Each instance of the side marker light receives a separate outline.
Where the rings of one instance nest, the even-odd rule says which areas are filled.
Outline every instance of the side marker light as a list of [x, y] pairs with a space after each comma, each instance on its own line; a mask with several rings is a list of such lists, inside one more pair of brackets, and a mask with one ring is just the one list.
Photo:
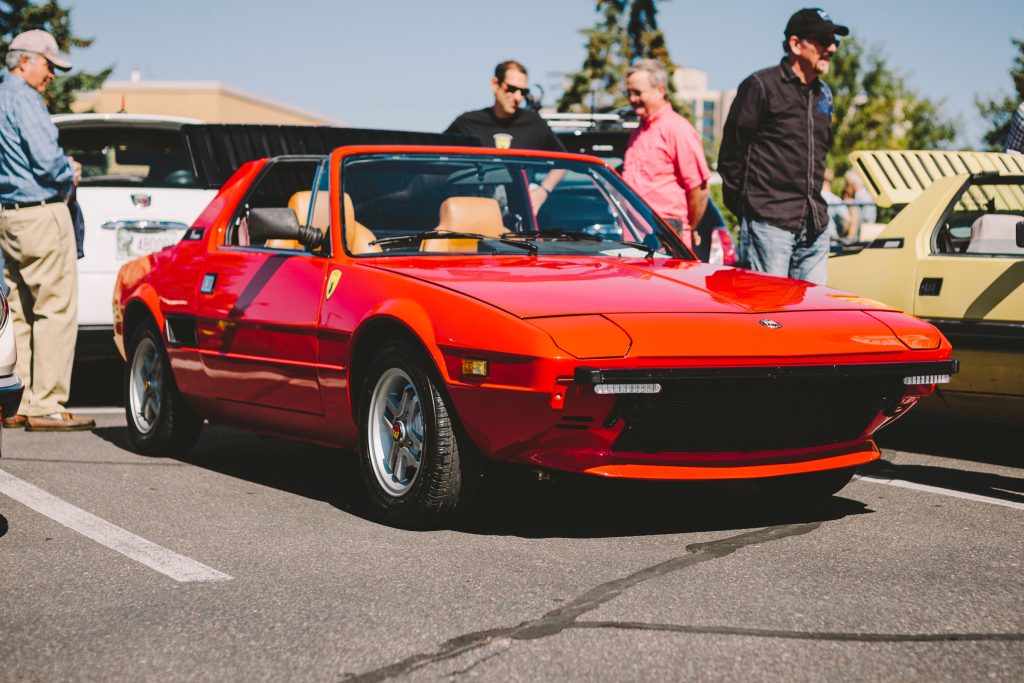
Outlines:
[[487, 377], [489, 374], [489, 364], [488, 360], [478, 359], [463, 358], [461, 362], [461, 372], [464, 376], [481, 377]]

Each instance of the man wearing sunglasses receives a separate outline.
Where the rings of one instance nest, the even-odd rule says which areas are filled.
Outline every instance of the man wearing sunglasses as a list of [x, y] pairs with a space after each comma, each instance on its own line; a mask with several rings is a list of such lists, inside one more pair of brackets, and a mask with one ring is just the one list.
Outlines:
[[[491, 79], [491, 87], [494, 94], [494, 102], [492, 106], [463, 113], [452, 122], [444, 133], [451, 134], [460, 134], [476, 139], [481, 146], [505, 149], [530, 149], [565, 152], [565, 148], [546, 122], [535, 112], [522, 106], [528, 94], [528, 75], [525, 67], [517, 61], [508, 60], [498, 64]], [[553, 172], [531, 187], [531, 198], [536, 211], [562, 178], [565, 172]]]
[[755, 270], [824, 284], [829, 250], [827, 205], [821, 194], [826, 154], [832, 140], [833, 103], [831, 89], [819, 78], [827, 73], [840, 36], [849, 35], [848, 27], [836, 24], [822, 9], [803, 9], [793, 14], [786, 26], [783, 47], [785, 55], [780, 64], [754, 73], [741, 83], [725, 123], [718, 167], [722, 178], [725, 203], [741, 220], [740, 263]]

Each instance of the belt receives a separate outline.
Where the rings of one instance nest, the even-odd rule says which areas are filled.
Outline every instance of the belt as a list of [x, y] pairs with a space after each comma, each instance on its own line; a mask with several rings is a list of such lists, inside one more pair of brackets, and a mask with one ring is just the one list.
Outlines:
[[32, 202], [4, 203], [1, 204], [3, 210], [13, 210], [43, 206], [50, 204], [62, 203], [65, 201], [64, 197], [58, 195], [48, 199]]

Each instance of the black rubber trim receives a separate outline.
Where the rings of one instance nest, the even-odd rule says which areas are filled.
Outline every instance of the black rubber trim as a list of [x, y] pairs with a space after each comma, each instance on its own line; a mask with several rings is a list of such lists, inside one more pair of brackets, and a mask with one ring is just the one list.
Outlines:
[[601, 369], [589, 367], [578, 367], [574, 373], [574, 383], [592, 385], [606, 383], [624, 383], [724, 379], [832, 378], [876, 376], [905, 376], [933, 374], [956, 374], [959, 370], [959, 360], [952, 360], [902, 363], [880, 363], [849, 365], [785, 366], [677, 368], [659, 368]]

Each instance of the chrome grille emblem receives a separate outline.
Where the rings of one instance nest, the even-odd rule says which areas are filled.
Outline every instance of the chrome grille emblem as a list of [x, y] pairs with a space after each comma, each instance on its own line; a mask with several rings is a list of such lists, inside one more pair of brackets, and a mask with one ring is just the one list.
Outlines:
[[151, 195], [144, 193], [132, 193], [131, 198], [133, 205], [140, 208], [145, 208], [151, 206]]
[[768, 319], [761, 319], [758, 323], [762, 326], [771, 329], [777, 329], [782, 327], [782, 324], [774, 320]]

